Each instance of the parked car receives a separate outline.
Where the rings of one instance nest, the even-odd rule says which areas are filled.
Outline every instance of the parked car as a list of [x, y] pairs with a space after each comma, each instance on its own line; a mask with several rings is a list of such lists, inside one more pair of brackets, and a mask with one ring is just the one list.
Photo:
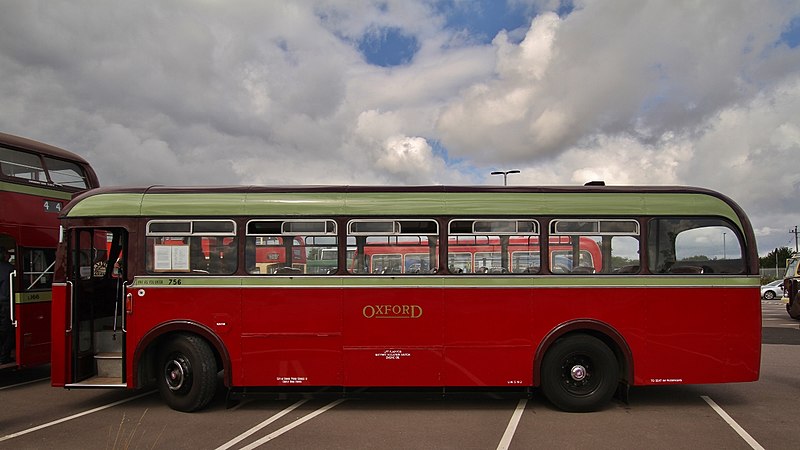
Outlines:
[[764, 299], [769, 300], [773, 299], [777, 297], [782, 297], [784, 292], [783, 285], [783, 280], [779, 279], [762, 286], [761, 287], [761, 297]]

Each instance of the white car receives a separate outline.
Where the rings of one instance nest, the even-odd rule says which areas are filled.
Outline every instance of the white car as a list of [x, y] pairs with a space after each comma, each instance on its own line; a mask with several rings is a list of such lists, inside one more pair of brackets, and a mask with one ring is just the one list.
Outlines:
[[761, 287], [761, 297], [767, 300], [771, 300], [777, 297], [782, 297], [784, 292], [783, 285], [783, 280], [779, 279], [762, 286]]

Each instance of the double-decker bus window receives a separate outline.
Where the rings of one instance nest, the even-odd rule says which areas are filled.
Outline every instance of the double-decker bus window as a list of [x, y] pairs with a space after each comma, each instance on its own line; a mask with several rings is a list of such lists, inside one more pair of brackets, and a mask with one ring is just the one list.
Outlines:
[[559, 219], [551, 222], [551, 247], [558, 249], [551, 251], [551, 272], [558, 274], [623, 274], [638, 273], [640, 269], [639, 247], [640, 243], [640, 229], [638, 221], [627, 219]]
[[93, 187], [85, 170], [75, 162], [45, 156], [41, 157], [35, 154], [2, 147], [0, 147], [0, 171], [4, 176], [27, 182], [50, 185], [68, 191], [84, 190]]
[[745, 272], [745, 266], [740, 235], [723, 219], [709, 218], [666, 218], [651, 220], [649, 226], [648, 252], [650, 269], [653, 273], [666, 274], [698, 275], [707, 274], [737, 274]]
[[462, 274], [496, 274], [519, 273], [538, 273], [541, 267], [538, 222], [528, 219], [459, 219], [449, 222], [448, 255], [448, 266], [451, 273]]
[[83, 190], [89, 188], [86, 176], [80, 166], [74, 163], [53, 158], [44, 157], [44, 161], [46, 166], [50, 181], [59, 186]]
[[183, 221], [152, 221], [147, 224], [147, 245], [146, 262], [148, 271], [154, 273], [233, 274], [236, 270], [237, 252], [235, 224], [232, 220], [187, 220]]
[[0, 169], [5, 176], [25, 181], [46, 184], [48, 181], [45, 170], [42, 165], [40, 157], [34, 154], [10, 149], [4, 147], [0, 147]]
[[328, 219], [307, 219], [305, 220], [251, 220], [247, 225], [247, 232], [245, 256], [247, 272], [251, 274], [272, 275], [335, 274], [338, 264], [338, 245], [336, 221]]
[[385, 275], [408, 274], [434, 274], [438, 267], [438, 224], [435, 220], [423, 219], [398, 220], [394, 219], [359, 219], [348, 222], [347, 250], [353, 254], [353, 262], [348, 271], [355, 274], [374, 274]]

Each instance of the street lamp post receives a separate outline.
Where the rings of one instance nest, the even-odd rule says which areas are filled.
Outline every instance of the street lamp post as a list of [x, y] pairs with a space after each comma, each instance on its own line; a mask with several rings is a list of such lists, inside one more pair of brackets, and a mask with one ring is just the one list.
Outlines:
[[495, 171], [491, 172], [491, 175], [503, 175], [504, 182], [504, 186], [507, 186], [507, 176], [510, 174], [516, 174], [520, 173], [520, 170], [509, 170], [507, 171]]
[[725, 260], [727, 259], [726, 252], [726, 232], [724, 232], [722, 233], [723, 241], [723, 259]]

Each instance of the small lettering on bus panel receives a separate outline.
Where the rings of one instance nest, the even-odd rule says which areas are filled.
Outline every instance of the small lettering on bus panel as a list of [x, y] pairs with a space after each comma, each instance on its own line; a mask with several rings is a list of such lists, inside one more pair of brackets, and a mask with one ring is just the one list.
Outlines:
[[288, 385], [293, 384], [302, 384], [308, 381], [308, 377], [277, 377], [276, 380], [277, 381], [282, 384]]
[[380, 353], [376, 353], [374, 357], [381, 358], [387, 360], [398, 360], [402, 358], [406, 358], [412, 356], [410, 352], [405, 351], [396, 349], [387, 349]]

